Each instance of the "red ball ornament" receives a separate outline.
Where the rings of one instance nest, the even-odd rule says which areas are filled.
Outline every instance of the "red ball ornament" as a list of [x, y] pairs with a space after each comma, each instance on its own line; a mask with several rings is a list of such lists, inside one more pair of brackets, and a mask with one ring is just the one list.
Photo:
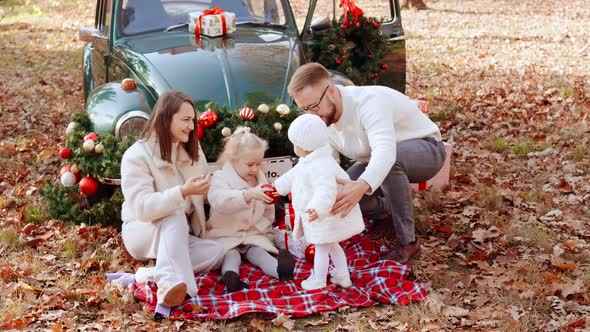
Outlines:
[[375, 22], [376, 23], [373, 23], [374, 28], [376, 28], [376, 29], [380, 27], [379, 23]]
[[85, 142], [89, 140], [96, 141], [98, 137], [98, 135], [94, 132], [92, 132], [88, 134], [83, 138], [83, 142]]
[[66, 164], [68, 165], [64, 165], [60, 170], [59, 175], [60, 179], [62, 175], [67, 172], [71, 171], [71, 164]]
[[373, 55], [372, 54], [368, 54], [367, 56], [369, 59], [373, 58]]
[[342, 60], [338, 59], [336, 59], [335, 62], [338, 66], [339, 65], [342, 63]]
[[315, 253], [315, 248], [314, 244], [310, 244], [305, 250], [305, 256], [307, 261], [313, 264], [314, 263]]
[[342, 59], [346, 59], [348, 57], [346, 55], [342, 55], [341, 57]]
[[240, 110], [239, 114], [242, 120], [247, 121], [251, 121], [253, 120], [255, 115], [253, 110], [252, 109], [248, 107], [245, 107]]
[[342, 40], [341, 38], [342, 42], [346, 42], [347, 41], [346, 38], [342, 38]]
[[212, 126], [216, 123], [218, 118], [217, 114], [214, 111], [210, 110], [205, 111], [200, 117], [199, 122], [204, 128], [208, 128]]
[[280, 197], [281, 196], [276, 196], [276, 197], [272, 194], [276, 193], [276, 188], [271, 184], [265, 184], [261, 187], [264, 188], [269, 188], [273, 190], [269, 191], [265, 191], [265, 194], [271, 198], [273, 199], [273, 201], [267, 204], [271, 205], [276, 203], [279, 201]]
[[376, 71], [374, 74], [373, 72], [373, 77], [375, 77], [375, 79], [378, 75], [378, 74]]
[[204, 130], [203, 126], [199, 123], [198, 125], [197, 123], [197, 129], [196, 127], [197, 132], [197, 136], [199, 141], [201, 141], [204, 137]]
[[81, 179], [79, 184], [79, 188], [81, 192], [85, 194], [87, 196], [91, 196], [96, 193], [99, 187], [99, 181], [92, 177], [86, 176]]
[[343, 24], [340, 26], [342, 30], [345, 30], [347, 27], [347, 25]]
[[71, 150], [69, 148], [65, 147], [64, 147], [60, 149], [59, 154], [60, 158], [64, 159], [68, 159], [71, 155]]
[[372, 22], [369, 18], [367, 21], [368, 24], [371, 24]]
[[387, 70], [388, 67], [387, 64], [382, 64], [381, 68], [383, 69], [381, 70]]

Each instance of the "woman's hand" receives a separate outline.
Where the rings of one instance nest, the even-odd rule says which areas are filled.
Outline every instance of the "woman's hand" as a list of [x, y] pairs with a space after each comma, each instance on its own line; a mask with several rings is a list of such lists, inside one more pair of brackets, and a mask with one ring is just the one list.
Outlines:
[[268, 204], [272, 202], [273, 198], [266, 194], [264, 193], [269, 191], [273, 191], [273, 189], [268, 187], [263, 189], [261, 185], [244, 191], [244, 197], [247, 203], [248, 203], [253, 199], [259, 200], [264, 202]]
[[181, 192], [184, 198], [191, 195], [202, 195], [207, 193], [209, 189], [210, 185], [210, 176], [209, 175], [205, 176], [196, 176], [189, 178], [181, 188]]

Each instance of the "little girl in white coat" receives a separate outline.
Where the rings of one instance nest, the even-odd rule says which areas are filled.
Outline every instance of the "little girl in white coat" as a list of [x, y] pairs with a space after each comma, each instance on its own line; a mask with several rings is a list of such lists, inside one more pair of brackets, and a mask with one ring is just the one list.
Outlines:
[[[218, 161], [223, 167], [214, 173], [212, 177], [208, 198], [211, 208], [210, 217], [207, 223], [207, 238], [216, 240], [223, 245], [225, 254], [222, 266], [222, 279], [228, 291], [233, 292], [248, 287], [239, 279], [239, 267], [241, 263], [241, 255], [245, 254], [246, 259], [269, 275], [284, 281], [293, 279], [294, 260], [291, 254], [285, 250], [280, 251], [275, 247], [272, 226], [275, 214], [274, 205], [270, 204], [274, 199], [265, 193], [273, 189], [261, 187], [269, 182], [260, 168], [268, 143], [249, 131], [249, 127], [238, 127], [231, 136], [226, 139], [224, 149]], [[278, 254], [278, 259], [270, 254]]]
[[283, 196], [292, 191], [293, 205], [295, 213], [295, 223], [293, 233], [294, 240], [304, 236], [307, 242], [315, 245], [314, 269], [310, 277], [301, 283], [302, 288], [309, 290], [325, 287], [330, 257], [334, 264], [334, 273], [329, 281], [345, 288], [352, 286], [345, 253], [338, 243], [364, 231], [364, 224], [359, 205], [355, 206], [345, 218], [329, 214], [335, 202], [338, 191], [337, 179], [349, 179], [348, 175], [339, 165], [333, 157], [328, 142], [327, 127], [320, 117], [310, 114], [304, 114], [295, 119], [291, 124], [288, 131], [289, 140], [293, 143], [295, 152], [300, 158], [296, 166], [278, 179], [274, 183], [277, 192]]

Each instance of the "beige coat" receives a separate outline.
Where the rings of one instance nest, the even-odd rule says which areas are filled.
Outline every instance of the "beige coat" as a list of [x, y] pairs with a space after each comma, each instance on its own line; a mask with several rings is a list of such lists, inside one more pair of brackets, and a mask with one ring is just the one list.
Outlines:
[[[211, 207], [210, 218], [207, 222], [207, 238], [216, 240], [222, 243], [226, 252], [240, 245], [253, 245], [258, 246], [272, 253], [278, 253], [274, 240], [272, 225], [274, 218], [274, 205], [269, 205], [261, 201], [252, 199], [250, 203], [246, 203], [242, 192], [250, 187], [237, 173], [230, 164], [226, 163], [222, 168], [214, 173], [208, 195], [208, 200]], [[258, 173], [258, 185], [268, 183], [262, 171]]]
[[205, 156], [199, 146], [199, 161], [193, 163], [186, 151], [178, 144], [173, 145], [172, 160], [175, 166], [161, 158], [160, 149], [155, 137], [151, 137], [148, 141], [137, 141], [126, 151], [122, 159], [121, 173], [122, 183], [121, 187], [125, 198], [122, 208], [122, 218], [124, 222], [134, 220], [152, 223], [156, 223], [162, 218], [177, 214], [184, 214], [192, 209], [192, 215], [190, 222], [192, 233], [204, 239], [205, 233], [205, 226], [204, 199], [203, 195], [192, 195], [188, 198], [183, 199], [180, 189], [187, 179], [194, 176], [203, 176], [207, 174], [207, 164]]

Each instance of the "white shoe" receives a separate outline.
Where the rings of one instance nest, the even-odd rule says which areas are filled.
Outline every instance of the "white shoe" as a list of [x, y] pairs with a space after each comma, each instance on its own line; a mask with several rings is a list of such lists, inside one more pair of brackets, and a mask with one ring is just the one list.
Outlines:
[[339, 275], [331, 276], [330, 278], [330, 282], [334, 284], [336, 284], [343, 288], [348, 288], [352, 286], [352, 282], [349, 274], [345, 274], [347, 275]]
[[326, 287], [326, 281], [324, 280], [316, 280], [314, 274], [313, 269], [308, 279], [302, 281], [301, 283], [301, 287], [306, 290], [312, 290]]

